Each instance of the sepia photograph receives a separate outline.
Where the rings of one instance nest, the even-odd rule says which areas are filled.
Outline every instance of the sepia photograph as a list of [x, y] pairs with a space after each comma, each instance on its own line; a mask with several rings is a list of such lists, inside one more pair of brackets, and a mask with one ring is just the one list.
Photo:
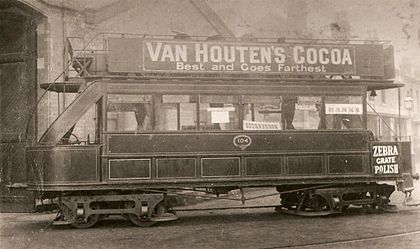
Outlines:
[[127, 249], [136, 248], [159, 249], [353, 249], [419, 249], [420, 242], [420, 0], [0, 0], [0, 249]]

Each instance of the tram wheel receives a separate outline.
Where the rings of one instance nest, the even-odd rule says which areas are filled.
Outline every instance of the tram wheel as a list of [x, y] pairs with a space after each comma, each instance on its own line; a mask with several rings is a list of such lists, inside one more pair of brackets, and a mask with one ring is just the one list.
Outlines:
[[317, 212], [330, 211], [331, 211], [332, 208], [330, 204], [326, 198], [320, 195], [313, 195], [310, 202], [311, 202], [310, 207]]
[[156, 221], [154, 221], [149, 218], [150, 217], [142, 216], [138, 216], [134, 214], [127, 214], [127, 218], [134, 224], [137, 226], [142, 227], [148, 227], [152, 226], [158, 222]]
[[73, 223], [70, 225], [72, 226], [79, 229], [84, 229], [89, 228], [95, 225], [99, 220], [101, 216], [100, 214], [93, 214], [88, 217], [87, 220], [82, 219], [78, 220], [77, 220]]

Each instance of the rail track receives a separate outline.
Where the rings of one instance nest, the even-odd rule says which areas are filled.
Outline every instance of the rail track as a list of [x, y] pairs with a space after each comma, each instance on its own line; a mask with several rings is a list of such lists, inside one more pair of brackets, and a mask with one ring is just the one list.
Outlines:
[[394, 238], [411, 235], [416, 235], [420, 234], [420, 230], [414, 230], [414, 231], [398, 233], [391, 234], [378, 236], [374, 236], [365, 238], [356, 239], [344, 240], [340, 240], [325, 242], [315, 243], [311, 243], [296, 245], [285, 246], [273, 247], [266, 247], [260, 249], [271, 249], [292, 248], [308, 248], [316, 246], [327, 246], [342, 245], [359, 242], [371, 241], [385, 239]]

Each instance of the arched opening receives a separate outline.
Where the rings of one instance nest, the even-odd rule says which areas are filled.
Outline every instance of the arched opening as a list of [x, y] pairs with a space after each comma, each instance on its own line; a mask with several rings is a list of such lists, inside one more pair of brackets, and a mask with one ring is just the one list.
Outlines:
[[37, 24], [42, 18], [42, 14], [30, 7], [18, 1], [7, 0], [0, 3], [0, 118], [0, 147], [1, 151], [0, 158], [0, 211], [5, 212], [11, 212], [30, 211], [33, 207], [33, 199], [28, 193], [21, 189], [9, 188], [11, 186], [16, 186], [27, 181], [26, 180], [25, 146], [36, 136], [35, 131], [36, 122], [32, 122], [29, 134], [26, 136], [26, 126], [32, 111], [36, 104], [37, 96]]

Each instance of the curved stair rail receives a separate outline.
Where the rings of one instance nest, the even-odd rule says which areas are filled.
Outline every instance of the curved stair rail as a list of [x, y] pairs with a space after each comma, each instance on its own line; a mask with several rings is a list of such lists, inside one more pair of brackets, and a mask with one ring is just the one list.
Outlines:
[[[33, 117], [38, 109], [38, 107], [44, 97], [46, 96], [47, 92], [54, 88], [54, 86], [57, 82], [62, 76], [67, 76], [66, 74], [70, 68], [74, 64], [72, 63], [67, 63], [67, 64], [63, 71], [46, 87], [44, 91], [38, 99], [38, 100], [33, 109], [31, 112], [26, 125], [25, 135], [25, 139], [28, 139], [28, 135], [31, 125], [33, 118]], [[104, 33], [97, 33], [91, 38], [83, 48], [81, 51], [80, 50], [76, 56], [76, 57], [86, 53], [88, 47], [99, 37], [104, 35]], [[45, 133], [43, 136], [44, 137]]]
[[77, 122], [93, 104], [94, 104], [103, 96], [105, 87], [102, 82], [94, 81], [87, 86], [76, 98], [57, 118], [48, 128], [41, 138], [39, 142], [40, 144], [54, 145], [58, 143], [61, 139]]

